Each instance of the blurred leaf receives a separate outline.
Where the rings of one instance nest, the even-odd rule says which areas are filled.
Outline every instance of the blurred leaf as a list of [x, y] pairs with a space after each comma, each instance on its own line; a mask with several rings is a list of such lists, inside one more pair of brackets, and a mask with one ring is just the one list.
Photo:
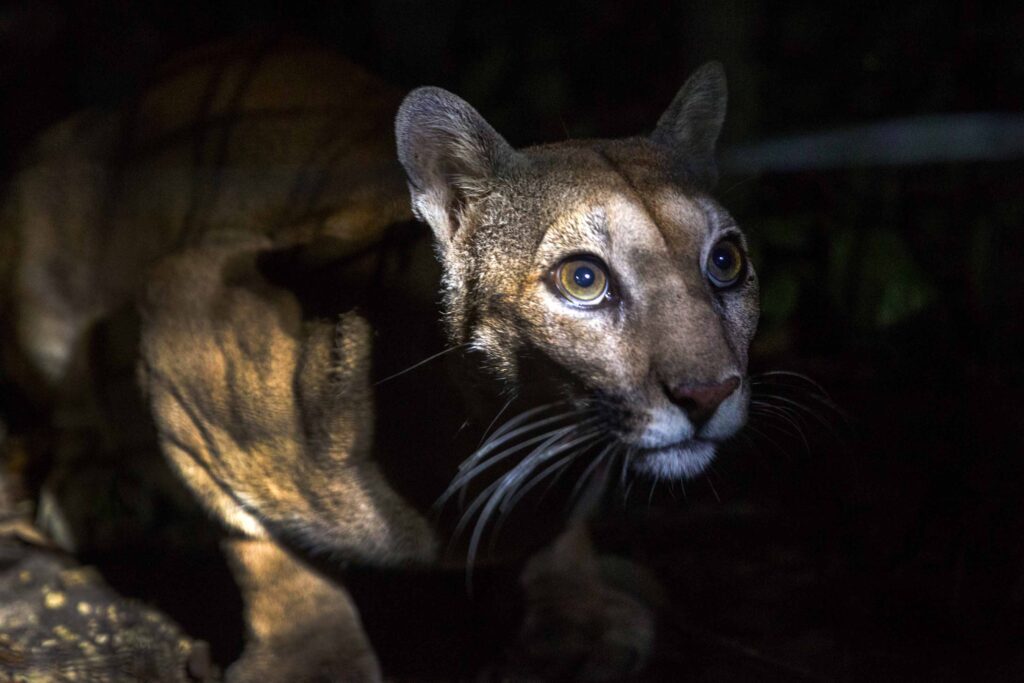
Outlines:
[[869, 286], [863, 292], [872, 299], [864, 303], [869, 306], [876, 301], [873, 320], [877, 327], [887, 327], [900, 322], [927, 307], [935, 298], [935, 288], [928, 282], [925, 274], [914, 259], [904, 240], [895, 231], [880, 230], [871, 232], [868, 262], [864, 266], [863, 273]]
[[857, 307], [864, 315], [865, 321], [879, 328], [889, 327], [924, 309], [934, 300], [935, 292], [922, 270], [913, 258], [904, 240], [892, 230], [873, 230], [868, 234], [864, 251], [865, 261], [858, 265], [861, 278], [859, 290], [860, 296]]
[[855, 326], [864, 329], [886, 328], [899, 323], [927, 308], [936, 300], [936, 289], [915, 259], [904, 239], [896, 231], [885, 229], [874, 229], [863, 232], [849, 229], [835, 232], [830, 245], [828, 276], [829, 298], [837, 313]]
[[799, 278], [790, 269], [775, 274], [765, 282], [761, 295], [761, 309], [763, 317], [767, 326], [777, 325], [787, 320], [796, 311], [800, 290]]

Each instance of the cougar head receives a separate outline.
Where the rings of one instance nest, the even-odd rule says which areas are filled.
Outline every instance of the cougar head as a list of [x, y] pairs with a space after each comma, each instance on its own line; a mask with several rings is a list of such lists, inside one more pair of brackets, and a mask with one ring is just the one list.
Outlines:
[[491, 373], [515, 391], [541, 384], [575, 407], [576, 430], [547, 438], [547, 448], [589, 436], [626, 456], [632, 469], [662, 478], [690, 478], [706, 468], [719, 444], [737, 432], [745, 422], [749, 397], [746, 375], [749, 345], [758, 320], [757, 283], [743, 234], [733, 219], [709, 194], [716, 181], [714, 150], [726, 109], [726, 84], [721, 64], [705, 64], [686, 82], [649, 135], [613, 140], [579, 140], [515, 150], [468, 104], [445, 90], [426, 86], [409, 93], [398, 113], [396, 127], [399, 159], [406, 170], [415, 214], [431, 226], [444, 274], [443, 293], [447, 329], [452, 343], [465, 343], [484, 356]]

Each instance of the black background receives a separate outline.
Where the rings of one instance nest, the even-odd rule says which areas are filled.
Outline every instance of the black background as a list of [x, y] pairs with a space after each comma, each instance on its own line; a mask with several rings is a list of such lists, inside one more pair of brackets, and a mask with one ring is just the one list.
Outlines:
[[[846, 416], [805, 394], [795, 415], [802, 437], [785, 421], [759, 422], [709, 476], [672, 491], [636, 492], [603, 534], [606, 546], [646, 558], [672, 595], [652, 678], [686, 676], [698, 680], [1020, 680], [1024, 677], [1024, 539], [1022, 403], [1024, 160], [1016, 159], [723, 175], [718, 197], [750, 234], [761, 279], [764, 316], [754, 351], [754, 370], [786, 369], [808, 374], [823, 386]], [[707, 58], [724, 61], [730, 81], [730, 112], [721, 144], [732, 148], [781, 136], [925, 114], [1024, 111], [1024, 8], [977, 2], [854, 3], [834, 10], [819, 2], [507, 2], [338, 2], [300, 8], [260, 2], [13, 2], [0, 9], [0, 159], [5, 175], [15, 168], [19, 152], [45, 127], [84, 106], [113, 106], [144, 83], [152, 68], [177, 50], [246, 31], [298, 33], [330, 45], [398, 86], [441, 85], [467, 98], [515, 145], [574, 137], [627, 135], [648, 130], [689, 73]], [[215, 644], [221, 659], [230, 659], [231, 643], [188, 615], [177, 615]], [[159, 598], [146, 581], [129, 576], [121, 583], [144, 597]]]

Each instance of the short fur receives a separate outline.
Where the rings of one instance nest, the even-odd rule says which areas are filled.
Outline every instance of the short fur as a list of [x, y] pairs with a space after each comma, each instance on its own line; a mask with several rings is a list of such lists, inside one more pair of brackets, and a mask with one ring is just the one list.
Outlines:
[[[707, 466], [716, 445], [733, 434], [745, 420], [747, 349], [757, 321], [756, 280], [749, 264], [737, 285], [718, 290], [704, 273], [709, 250], [722, 237], [744, 245], [734, 221], [708, 194], [715, 181], [713, 150], [724, 117], [725, 83], [720, 65], [706, 65], [687, 82], [649, 136], [620, 140], [574, 141], [515, 151], [470, 105], [438, 88], [419, 88], [405, 99], [342, 60], [300, 44], [246, 44], [202, 51], [174, 65], [136, 101], [115, 113], [86, 112], [48, 132], [13, 183], [4, 209], [7, 234], [18, 234], [19, 256], [13, 272], [15, 321], [21, 345], [55, 386], [82, 378], [78, 351], [92, 323], [133, 299], [142, 313], [140, 376], [165, 454], [203, 503], [237, 536], [228, 546], [246, 601], [249, 638], [244, 657], [230, 671], [235, 680], [378, 679], [381, 673], [344, 589], [311, 566], [355, 560], [392, 564], [434, 562], [452, 527], [434, 527], [423, 503], [439, 497], [434, 480], [478, 494], [473, 507], [484, 519], [516, 496], [535, 471], [557, 453], [568, 463], [589, 459], [599, 472], [615, 457], [657, 478], [691, 476]], [[409, 412], [407, 395], [373, 404], [388, 391], [371, 386], [371, 326], [419, 329], [397, 311], [430, 310], [430, 266], [415, 258], [369, 260], [408, 217], [407, 179], [414, 215], [430, 225], [441, 271], [442, 311], [449, 347], [460, 352], [451, 395], [408, 394], [428, 411], [446, 409], [473, 425], [461, 440], [422, 441], [414, 434], [445, 433], [442, 424], [391, 423], [393, 405]], [[536, 605], [523, 636], [526, 652], [547, 636], [536, 620], [588, 602], [558, 597], [586, 592], [600, 608], [582, 617], [591, 636], [556, 651], [602, 664], [582, 669], [603, 676], [605, 646], [635, 648], [620, 674], [642, 659], [652, 640], [650, 612], [635, 600], [602, 585], [594, 568], [583, 582], [567, 554], [587, 555], [588, 544], [563, 540], [529, 566], [526, 593]], [[534, 426], [513, 421], [473, 452], [506, 398], [525, 418], [548, 402], [574, 405], [558, 429], [533, 439], [542, 445], [488, 473], [499, 444]], [[580, 254], [602, 259], [613, 285], [605, 306], [591, 309], [575, 305], [552, 285], [552, 274], [565, 259]], [[735, 379], [737, 387], [699, 423], [679, 397]], [[315, 275], [334, 262], [342, 274], [311, 298]], [[347, 303], [328, 321], [312, 315], [330, 297]], [[345, 297], [356, 290], [372, 293], [357, 301]]]

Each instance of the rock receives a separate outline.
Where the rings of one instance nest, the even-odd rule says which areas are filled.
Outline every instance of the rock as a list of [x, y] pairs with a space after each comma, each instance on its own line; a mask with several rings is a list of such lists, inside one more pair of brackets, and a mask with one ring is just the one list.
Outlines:
[[39, 542], [38, 534], [28, 525], [15, 532], [15, 524], [7, 523], [0, 531], [0, 631], [0, 681], [50, 682], [83, 681], [110, 683], [145, 681], [176, 683], [219, 680], [206, 643], [190, 639], [176, 624], [159, 612], [113, 591], [93, 568], [78, 566], [70, 557]]

